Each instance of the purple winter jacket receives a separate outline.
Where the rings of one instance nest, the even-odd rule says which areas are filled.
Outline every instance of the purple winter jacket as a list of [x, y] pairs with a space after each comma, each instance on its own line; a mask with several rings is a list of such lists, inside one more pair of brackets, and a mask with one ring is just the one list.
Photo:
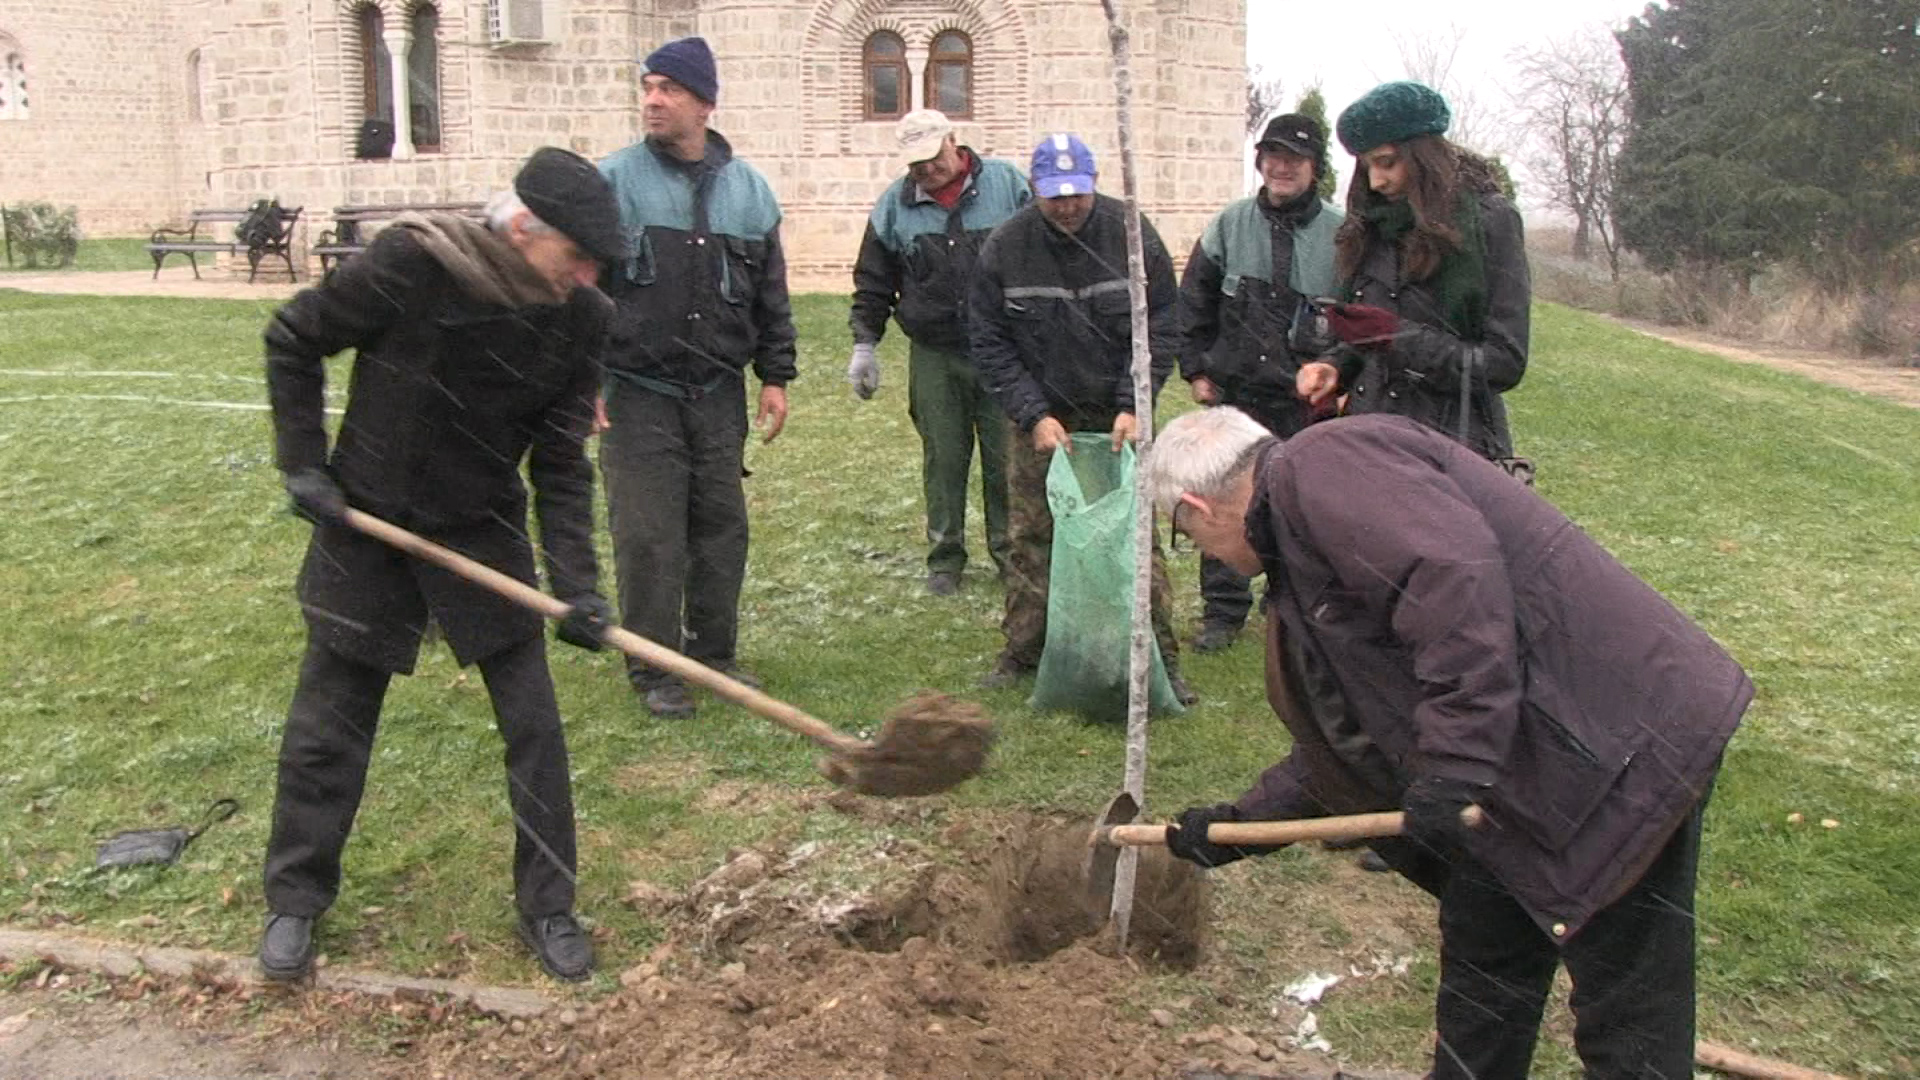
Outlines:
[[1544, 499], [1445, 435], [1402, 417], [1370, 414], [1324, 422], [1264, 451], [1257, 464], [1246, 532], [1265, 565], [1269, 587], [1268, 698], [1294, 738], [1294, 748], [1237, 803], [1248, 819], [1279, 819], [1395, 808], [1413, 778], [1432, 775], [1491, 785], [1484, 805], [1490, 822], [1473, 835], [1467, 852], [1491, 870], [1546, 932], [1563, 941], [1638, 880], [1710, 783], [1724, 747], [1755, 692], [1741, 667], [1708, 635]]

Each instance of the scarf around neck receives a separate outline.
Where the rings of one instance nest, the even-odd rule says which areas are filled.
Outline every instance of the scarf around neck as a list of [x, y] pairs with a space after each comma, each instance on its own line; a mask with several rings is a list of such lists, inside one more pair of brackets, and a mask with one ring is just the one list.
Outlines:
[[511, 308], [557, 305], [567, 300], [571, 290], [564, 294], [539, 274], [516, 248], [487, 225], [459, 216], [410, 213], [396, 217], [392, 226], [411, 230], [423, 248], [455, 278], [462, 290], [478, 300]]
[[[1462, 236], [1462, 247], [1443, 256], [1434, 274], [1424, 283], [1433, 291], [1439, 311], [1447, 327], [1464, 338], [1477, 341], [1483, 332], [1489, 302], [1486, 281], [1486, 245], [1477, 193], [1463, 189], [1455, 205], [1453, 223]], [[1416, 225], [1411, 201], [1403, 200], [1377, 203], [1365, 208], [1362, 215], [1383, 242], [1397, 249]]]

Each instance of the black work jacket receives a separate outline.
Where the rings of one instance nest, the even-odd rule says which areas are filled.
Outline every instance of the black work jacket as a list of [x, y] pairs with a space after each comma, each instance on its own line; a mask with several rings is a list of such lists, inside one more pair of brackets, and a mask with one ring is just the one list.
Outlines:
[[1705, 791], [1755, 689], [1741, 668], [1714, 640], [1544, 499], [1455, 441], [1406, 417], [1366, 416], [1325, 421], [1263, 451], [1246, 528], [1269, 581], [1269, 697], [1296, 743], [1287, 759], [1268, 770], [1237, 804], [1249, 818], [1274, 819], [1394, 809], [1414, 778], [1434, 776], [1490, 786], [1482, 802], [1490, 823], [1469, 837], [1467, 853], [1490, 869], [1547, 933], [1562, 941], [1637, 881]]
[[[1102, 194], [1079, 232], [1069, 236], [1048, 223], [1036, 201], [995, 230], [983, 247], [970, 290], [970, 357], [984, 385], [1023, 432], [1051, 414], [1070, 430], [1099, 426], [1119, 412], [1135, 412], [1126, 232], [1122, 202]], [[1149, 221], [1142, 215], [1153, 389], [1157, 393], [1174, 368], [1179, 339], [1176, 283], [1165, 247]]]
[[[434, 539], [455, 540], [461, 552], [529, 581], [532, 569], [522, 462], [530, 479], [551, 591], [562, 599], [597, 590], [598, 573], [592, 537], [592, 467], [584, 451], [600, 377], [599, 357], [611, 308], [603, 295], [578, 288], [566, 304], [510, 308], [472, 298], [407, 229], [390, 227], [317, 287], [305, 289], [275, 313], [265, 332], [266, 376], [275, 433], [277, 466], [284, 472], [326, 466], [356, 508]], [[324, 416], [325, 360], [349, 347], [355, 350], [346, 409], [330, 454]], [[502, 608], [474, 585], [471, 602], [433, 612], [444, 623], [474, 622], [469, 656], [485, 655]], [[362, 576], [337, 580], [320, 596], [303, 587], [303, 601], [326, 611], [377, 610], [382, 597], [336, 595], [343, 592], [380, 591], [380, 583]], [[538, 616], [514, 621], [514, 634], [538, 633]]]

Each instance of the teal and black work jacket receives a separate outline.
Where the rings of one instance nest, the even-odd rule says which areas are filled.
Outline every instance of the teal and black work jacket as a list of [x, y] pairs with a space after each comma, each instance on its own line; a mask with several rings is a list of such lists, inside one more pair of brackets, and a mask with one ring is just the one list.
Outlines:
[[707, 155], [699, 162], [685, 162], [643, 141], [627, 147], [599, 163], [618, 196], [629, 255], [605, 274], [605, 290], [617, 306], [605, 359], [610, 375], [703, 392], [751, 367], [765, 385], [783, 386], [796, 376], [794, 330], [779, 231], [781, 209], [766, 179], [750, 165], [733, 157], [729, 144], [717, 133], [707, 132]]
[[1209, 378], [1230, 397], [1243, 395], [1292, 401], [1298, 364], [1315, 357], [1295, 358], [1287, 341], [1302, 298], [1327, 297], [1336, 286], [1334, 236], [1343, 220], [1342, 212], [1312, 196], [1296, 207], [1269, 207], [1260, 194], [1231, 203], [1211, 221], [1193, 250], [1183, 274], [1181, 289], [1184, 343], [1180, 356], [1182, 374], [1186, 379]]
[[967, 347], [967, 288], [980, 248], [989, 233], [1030, 201], [1031, 193], [1025, 176], [1009, 162], [980, 159], [970, 148], [960, 147], [971, 166], [966, 188], [957, 204], [949, 210], [922, 191], [909, 177], [902, 176], [884, 192], [870, 216], [854, 271], [854, 291], [850, 323], [855, 343], [876, 343], [883, 337], [889, 316], [897, 319], [910, 340], [932, 348], [963, 354]]

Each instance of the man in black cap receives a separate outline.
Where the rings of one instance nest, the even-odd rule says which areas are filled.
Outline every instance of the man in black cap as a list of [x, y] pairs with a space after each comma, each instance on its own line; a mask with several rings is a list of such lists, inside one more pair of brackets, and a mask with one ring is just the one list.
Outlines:
[[[608, 348], [601, 453], [624, 627], [751, 684], [758, 683], [737, 661], [738, 607], [747, 562], [748, 524], [742, 477], [747, 424], [745, 371], [750, 365], [760, 382], [755, 423], [769, 442], [780, 433], [788, 413], [785, 385], [795, 377], [795, 339], [779, 232], [781, 210], [766, 180], [707, 125], [719, 92], [713, 56], [703, 38], [670, 41], [643, 59], [640, 80], [645, 138], [600, 162], [613, 187], [631, 246], [612, 268], [605, 287], [617, 306]], [[628, 676], [652, 716], [678, 718], [694, 715], [695, 704], [678, 676], [632, 661]]]
[[[489, 207], [486, 225], [453, 215], [403, 215], [319, 286], [304, 290], [275, 314], [264, 335], [277, 456], [295, 512], [315, 525], [297, 588], [310, 633], [280, 750], [277, 799], [264, 872], [268, 915], [258, 958], [269, 979], [295, 980], [312, 969], [314, 923], [338, 895], [343, 847], [359, 803], [383, 699], [393, 673], [410, 673], [428, 620], [440, 626], [460, 665], [478, 664], [503, 737], [516, 835], [514, 876], [521, 935], [556, 979], [583, 980], [594, 966], [591, 944], [574, 917], [575, 841], [568, 758], [538, 615], [443, 570], [417, 561], [353, 529], [342, 518], [349, 505], [416, 532], [531, 585], [536, 577], [521, 464], [528, 466], [550, 591], [573, 605], [557, 636], [595, 650], [612, 611], [600, 594], [592, 534], [592, 469], [582, 446], [591, 429], [610, 304], [593, 286], [602, 264], [622, 252], [613, 191], [592, 163], [561, 149], [542, 148]], [[350, 347], [357, 350], [347, 409], [330, 454], [324, 419], [325, 359]]]
[[[1328, 168], [1326, 134], [1320, 122], [1301, 114], [1274, 116], [1256, 145], [1255, 164], [1263, 185], [1253, 196], [1233, 202], [1212, 220], [1191, 253], [1181, 283], [1184, 341], [1179, 364], [1198, 404], [1236, 406], [1283, 439], [1303, 429], [1313, 418], [1306, 403], [1295, 394], [1295, 376], [1301, 364], [1321, 357], [1331, 343], [1315, 339], [1316, 316], [1302, 301], [1327, 295], [1335, 285], [1334, 237], [1344, 215], [1317, 195], [1318, 182]], [[1201, 563], [1202, 619], [1191, 645], [1197, 653], [1215, 652], [1229, 647], [1238, 636], [1252, 606], [1249, 580], [1218, 560], [1203, 555]]]

